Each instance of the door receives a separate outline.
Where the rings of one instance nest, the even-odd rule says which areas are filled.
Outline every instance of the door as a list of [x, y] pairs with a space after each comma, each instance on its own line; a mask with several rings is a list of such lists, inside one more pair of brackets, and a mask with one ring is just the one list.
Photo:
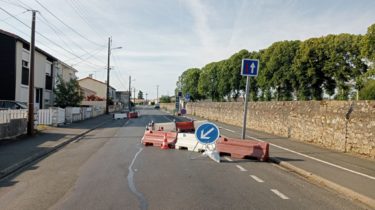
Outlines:
[[36, 98], [35, 102], [39, 104], [39, 109], [43, 109], [43, 89], [41, 88], [36, 88]]

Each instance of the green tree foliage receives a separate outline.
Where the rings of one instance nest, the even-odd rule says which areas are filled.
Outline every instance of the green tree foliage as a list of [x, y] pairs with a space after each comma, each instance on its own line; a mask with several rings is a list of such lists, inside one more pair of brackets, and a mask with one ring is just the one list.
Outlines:
[[138, 98], [139, 99], [143, 99], [143, 92], [140, 90], [139, 90], [137, 99]]
[[359, 94], [360, 99], [363, 100], [375, 100], [375, 80], [368, 80], [368, 81], [360, 91]]
[[77, 80], [76, 79], [72, 79], [68, 82], [66, 82], [59, 77], [58, 80], [56, 88], [54, 89], [55, 99], [55, 106], [62, 107], [60, 108], [70, 107], [74, 107], [79, 106], [81, 102], [83, 99], [83, 97], [80, 92], [80, 87]]
[[179, 78], [178, 84], [180, 87], [183, 95], [185, 95], [188, 93], [190, 94], [192, 102], [193, 101], [194, 101], [202, 99], [201, 93], [200, 95], [197, 88], [200, 77], [201, 72], [200, 69], [196, 68], [190, 68], [192, 69], [187, 69]]
[[220, 101], [220, 97], [218, 89], [219, 82], [219, 71], [220, 73], [219, 63], [214, 62], [209, 64], [208, 64], [202, 68], [200, 76], [198, 83], [198, 93], [206, 98], [210, 98], [214, 101]]
[[170, 103], [171, 101], [170, 97], [168, 96], [161, 96], [159, 99], [160, 103]]
[[240, 75], [241, 63], [244, 58], [260, 59], [260, 70], [258, 76], [250, 80], [250, 100], [260, 100], [264, 101], [275, 100], [321, 100], [325, 97], [346, 100], [353, 96], [353, 92], [362, 89], [368, 81], [375, 78], [375, 23], [369, 27], [365, 35], [340, 34], [308, 39], [304, 41], [282, 41], [274, 43], [266, 49], [250, 52], [244, 49], [234, 54], [225, 60], [209, 63], [201, 69], [188, 69], [181, 75], [177, 83], [185, 95], [188, 91], [193, 96], [194, 100], [209, 98], [215, 101], [236, 100], [245, 93], [246, 78]]

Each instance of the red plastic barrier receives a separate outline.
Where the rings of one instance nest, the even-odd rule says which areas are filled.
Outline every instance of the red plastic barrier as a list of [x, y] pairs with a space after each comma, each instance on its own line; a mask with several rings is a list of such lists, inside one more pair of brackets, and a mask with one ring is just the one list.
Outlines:
[[154, 146], [161, 147], [163, 143], [164, 137], [165, 139], [165, 134], [167, 134], [167, 142], [170, 147], [173, 148], [175, 143], [176, 143], [177, 137], [177, 133], [175, 132], [154, 131], [151, 130], [146, 130], [144, 135], [141, 141], [145, 146]]
[[266, 142], [262, 142], [253, 140], [245, 139], [247, 140], [229, 138], [225, 137], [221, 137], [216, 143], [216, 150], [221, 153], [227, 153], [231, 155], [231, 157], [238, 158], [254, 157], [261, 161], [267, 161], [269, 157], [269, 144]]
[[131, 118], [138, 118], [138, 112], [129, 112], [128, 115], [129, 120]]
[[193, 121], [190, 121], [186, 122], [176, 122], [176, 129], [180, 132], [191, 132], [195, 131], [194, 125]]

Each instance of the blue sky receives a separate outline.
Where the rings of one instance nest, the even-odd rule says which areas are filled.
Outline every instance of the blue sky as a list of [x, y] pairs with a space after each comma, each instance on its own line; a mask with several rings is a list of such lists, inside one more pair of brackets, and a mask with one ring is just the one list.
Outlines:
[[[159, 95], [172, 95], [179, 75], [188, 68], [197, 67], [201, 68], [207, 63], [224, 59], [241, 49], [256, 50], [266, 48], [274, 42], [284, 40], [303, 40], [313, 37], [342, 33], [365, 34], [368, 26], [375, 23], [375, 0], [216, 0], [113, 0], [37, 0], [52, 13], [86, 38], [84, 39], [76, 33], [62, 24], [38, 4], [36, 0], [0, 0], [0, 7], [14, 15], [30, 26], [31, 12], [25, 12], [24, 7], [38, 10], [37, 21], [37, 31], [50, 39], [49, 41], [37, 34], [36, 39], [37, 46], [76, 68], [80, 79], [92, 74], [97, 79], [106, 81], [107, 42], [110, 35], [113, 39], [113, 47], [122, 46], [124, 48], [112, 51], [111, 64], [114, 69], [111, 73], [110, 84], [119, 90], [127, 90], [129, 74], [136, 80], [131, 83], [136, 89], [148, 94], [148, 99], [156, 97], [156, 86], [159, 85]], [[14, 33], [28, 40], [30, 39], [30, 30], [0, 9], [0, 28]], [[88, 58], [83, 61], [76, 57]], [[86, 53], [96, 54], [90, 57]]]

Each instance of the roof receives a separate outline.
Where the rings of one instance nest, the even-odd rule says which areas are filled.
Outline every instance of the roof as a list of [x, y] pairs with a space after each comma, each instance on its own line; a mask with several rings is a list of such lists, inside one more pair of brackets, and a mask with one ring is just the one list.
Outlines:
[[[86, 79], [92, 80], [99, 83], [106, 85], [107, 85], [107, 83], [100, 81], [90, 77], [84, 77], [86, 78], [79, 79], [78, 82], [84, 80], [88, 80]], [[112, 89], [116, 90], [114, 87], [110, 86]]]
[[[31, 43], [27, 41], [21, 37], [18, 36], [18, 35], [5, 31], [1, 29], [0, 30], [0, 34], [6, 35], [6, 36], [14, 38], [17, 41], [19, 41], [23, 43], [29, 44]], [[35, 50], [51, 58], [52, 58], [52, 59], [57, 61], [58, 59], [50, 54], [41, 49], [37, 47], [35, 47]]]

